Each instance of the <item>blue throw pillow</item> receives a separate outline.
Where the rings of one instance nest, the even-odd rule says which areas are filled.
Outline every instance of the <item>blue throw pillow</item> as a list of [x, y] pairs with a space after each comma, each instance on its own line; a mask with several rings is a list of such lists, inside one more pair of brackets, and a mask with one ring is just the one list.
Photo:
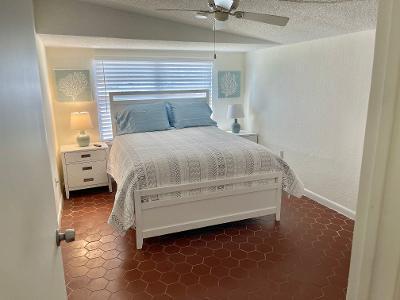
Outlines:
[[166, 108], [166, 105], [163, 103], [154, 103], [152, 104], [133, 104], [128, 106], [121, 112], [117, 113], [115, 122], [116, 126], [116, 134], [119, 135], [134, 133], [166, 130], [170, 129], [170, 125], [168, 119]]
[[167, 104], [168, 115], [171, 126], [172, 126], [178, 129], [189, 127], [206, 126], [215, 126], [218, 124], [210, 118], [212, 111], [208, 104], [204, 102], [172, 102]]

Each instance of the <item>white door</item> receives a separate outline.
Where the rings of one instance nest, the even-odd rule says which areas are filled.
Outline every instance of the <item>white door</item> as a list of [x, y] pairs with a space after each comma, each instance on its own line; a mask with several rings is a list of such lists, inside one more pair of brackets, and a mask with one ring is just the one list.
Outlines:
[[35, 40], [32, 2], [24, 0], [1, 0], [0, 19], [0, 231], [0, 299], [55, 299], [66, 299], [66, 295], [60, 249], [56, 246], [55, 233], [57, 227], [56, 212], [49, 157], [43, 120], [42, 99]]
[[378, 23], [377, 30], [374, 65], [364, 148], [363, 162], [361, 172], [360, 185], [351, 261], [347, 299], [352, 300], [364, 299], [369, 300], [400, 300], [400, 203], [399, 199], [400, 191], [400, 47], [400, 0], [385, 0], [379, 2]]

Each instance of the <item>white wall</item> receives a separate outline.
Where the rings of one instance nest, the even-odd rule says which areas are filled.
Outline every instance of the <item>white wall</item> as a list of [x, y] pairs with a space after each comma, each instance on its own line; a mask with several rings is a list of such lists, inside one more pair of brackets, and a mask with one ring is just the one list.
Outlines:
[[[59, 145], [75, 143], [77, 132], [70, 129], [70, 113], [76, 111], [88, 111], [91, 115], [94, 124], [94, 128], [88, 131], [94, 141], [99, 139], [96, 101], [72, 103], [57, 101], [54, 80], [54, 69], [78, 69], [80, 68], [91, 69], [93, 61], [95, 57], [147, 57], [174, 58], [203, 59], [207, 58], [212, 59], [213, 54], [206, 52], [184, 51], [151, 51], [129, 50], [107, 50], [83, 48], [47, 48], [46, 50], [48, 69], [48, 75], [51, 91], [51, 103], [54, 113], [54, 119], [57, 135], [57, 144]], [[233, 120], [226, 119], [226, 113], [228, 104], [233, 103], [243, 103], [243, 97], [245, 89], [244, 82], [245, 68], [244, 64], [245, 58], [243, 53], [218, 53], [217, 60], [215, 61], [213, 87], [213, 101], [212, 106], [214, 113], [213, 118], [218, 122], [218, 126], [224, 129], [229, 129]], [[224, 70], [238, 70], [242, 72], [241, 98], [218, 99], [217, 88], [217, 72]]]
[[370, 87], [373, 57], [375, 31], [367, 31], [337, 37], [318, 40], [286, 46], [282, 46], [248, 53], [246, 57], [246, 106], [248, 111], [247, 126], [260, 134], [260, 142], [276, 152], [281, 150], [285, 151], [285, 157], [301, 178], [309, 191], [307, 195], [349, 216], [354, 217], [356, 206], [367, 109]]

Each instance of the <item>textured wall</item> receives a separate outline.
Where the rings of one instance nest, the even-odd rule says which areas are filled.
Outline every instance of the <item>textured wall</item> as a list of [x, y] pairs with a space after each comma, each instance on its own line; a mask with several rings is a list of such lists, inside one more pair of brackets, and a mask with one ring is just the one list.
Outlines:
[[349, 215], [354, 213], [356, 206], [361, 161], [372, 68], [375, 30], [268, 49], [248, 53], [246, 59], [246, 80], [247, 93], [245, 100], [249, 115], [246, 126], [260, 134], [260, 142], [275, 151], [283, 150], [287, 160], [297, 172], [307, 189], [317, 194], [315, 198], [332, 201], [333, 207]]
[[[76, 111], [88, 111], [91, 115], [95, 127], [87, 132], [92, 136], [92, 141], [97, 141], [99, 138], [96, 102], [82, 102], [76, 103], [60, 102], [56, 100], [54, 80], [54, 69], [80, 69], [78, 68], [92, 69], [93, 60], [96, 56], [101, 57], [139, 57], [186, 58], [191, 59], [202, 58], [212, 58], [212, 54], [207, 52], [151, 51], [106, 50], [99, 50], [84, 48], [46, 48], [49, 79], [51, 90], [51, 99], [53, 107], [57, 135], [58, 145], [69, 144], [75, 143], [77, 132], [70, 129], [70, 113]], [[218, 122], [218, 126], [224, 129], [229, 129], [232, 121], [225, 118], [228, 104], [233, 103], [242, 103], [244, 90], [244, 53], [219, 53], [216, 62], [215, 60], [213, 87], [213, 103], [214, 119]], [[227, 100], [223, 99], [218, 99], [217, 88], [217, 74], [218, 70], [238, 70], [242, 71], [242, 78], [241, 97]]]

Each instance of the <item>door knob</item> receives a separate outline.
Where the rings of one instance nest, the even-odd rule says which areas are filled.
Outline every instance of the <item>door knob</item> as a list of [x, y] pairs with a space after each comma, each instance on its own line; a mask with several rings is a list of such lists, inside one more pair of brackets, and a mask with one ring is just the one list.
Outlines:
[[75, 230], [73, 229], [66, 229], [65, 232], [61, 232], [58, 228], [56, 231], [56, 242], [57, 246], [60, 246], [61, 241], [66, 240], [64, 241], [68, 243], [75, 240]]

